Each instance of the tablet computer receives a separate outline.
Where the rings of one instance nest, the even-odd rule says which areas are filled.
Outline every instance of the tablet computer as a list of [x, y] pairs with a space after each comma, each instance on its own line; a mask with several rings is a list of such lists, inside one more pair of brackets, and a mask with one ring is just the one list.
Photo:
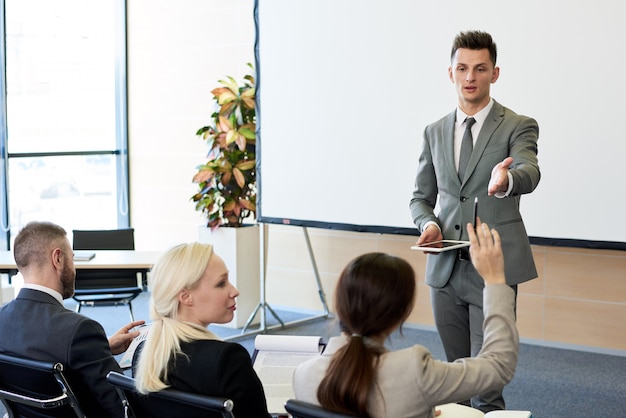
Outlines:
[[470, 246], [470, 241], [446, 240], [442, 240], [423, 244], [418, 246], [419, 245], [412, 246], [411, 249], [414, 250], [430, 252], [438, 253]]

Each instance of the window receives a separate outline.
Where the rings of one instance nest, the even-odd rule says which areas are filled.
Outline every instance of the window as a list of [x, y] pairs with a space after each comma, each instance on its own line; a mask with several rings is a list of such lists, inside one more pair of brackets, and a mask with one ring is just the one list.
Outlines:
[[125, 0], [0, 0], [4, 21], [1, 28], [5, 60], [1, 68], [6, 100], [3, 107], [0, 137], [3, 153], [2, 239], [5, 249], [23, 225], [31, 220], [47, 220], [62, 225], [68, 232], [74, 229], [111, 229], [129, 226], [127, 166], [125, 52]]

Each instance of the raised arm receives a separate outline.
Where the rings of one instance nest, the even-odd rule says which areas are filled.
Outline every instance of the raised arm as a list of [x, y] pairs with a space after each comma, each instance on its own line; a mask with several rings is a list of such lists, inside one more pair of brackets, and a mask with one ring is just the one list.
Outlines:
[[482, 348], [477, 357], [459, 359], [451, 363], [436, 360], [427, 352], [422, 352], [424, 356], [421, 360], [422, 367], [417, 379], [422, 382], [424, 395], [434, 406], [451, 402], [457, 402], [491, 390], [500, 389], [513, 378], [518, 359], [519, 337], [515, 322], [515, 291], [505, 283], [504, 262], [499, 233], [478, 220], [476, 232], [471, 224], [466, 225], [471, 242], [470, 251], [472, 262], [485, 282], [485, 287], [483, 292], [484, 328], [484, 340]]

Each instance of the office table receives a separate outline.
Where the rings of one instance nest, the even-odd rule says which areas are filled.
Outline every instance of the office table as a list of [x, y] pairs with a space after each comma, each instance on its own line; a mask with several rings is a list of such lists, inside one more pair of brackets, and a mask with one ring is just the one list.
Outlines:
[[[147, 274], [150, 270], [161, 254], [161, 252], [128, 250], [96, 250], [88, 252], [95, 252], [95, 257], [88, 261], [74, 261], [76, 269], [115, 270], [131, 270], [141, 274], [144, 290], [147, 286]], [[0, 251], [0, 273], [9, 274], [9, 283], [11, 283], [11, 276], [18, 272], [14, 259], [12, 251]]]

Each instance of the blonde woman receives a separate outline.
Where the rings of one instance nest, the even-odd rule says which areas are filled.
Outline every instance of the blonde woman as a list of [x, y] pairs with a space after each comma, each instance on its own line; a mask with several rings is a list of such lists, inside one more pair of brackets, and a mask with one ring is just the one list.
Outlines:
[[136, 373], [136, 385], [139, 392], [144, 393], [158, 391], [169, 387], [184, 391], [214, 396], [228, 397], [234, 401], [234, 415], [239, 418], [269, 416], [263, 388], [254, 370], [247, 350], [239, 344], [220, 341], [218, 337], [206, 328], [212, 323], [226, 323], [232, 320], [236, 306], [236, 298], [240, 292], [229, 282], [228, 271], [222, 259], [214, 253], [211, 245], [199, 243], [180, 244], [166, 252], [154, 266], [151, 276], [152, 289], [150, 305], [151, 328], [140, 355]]

